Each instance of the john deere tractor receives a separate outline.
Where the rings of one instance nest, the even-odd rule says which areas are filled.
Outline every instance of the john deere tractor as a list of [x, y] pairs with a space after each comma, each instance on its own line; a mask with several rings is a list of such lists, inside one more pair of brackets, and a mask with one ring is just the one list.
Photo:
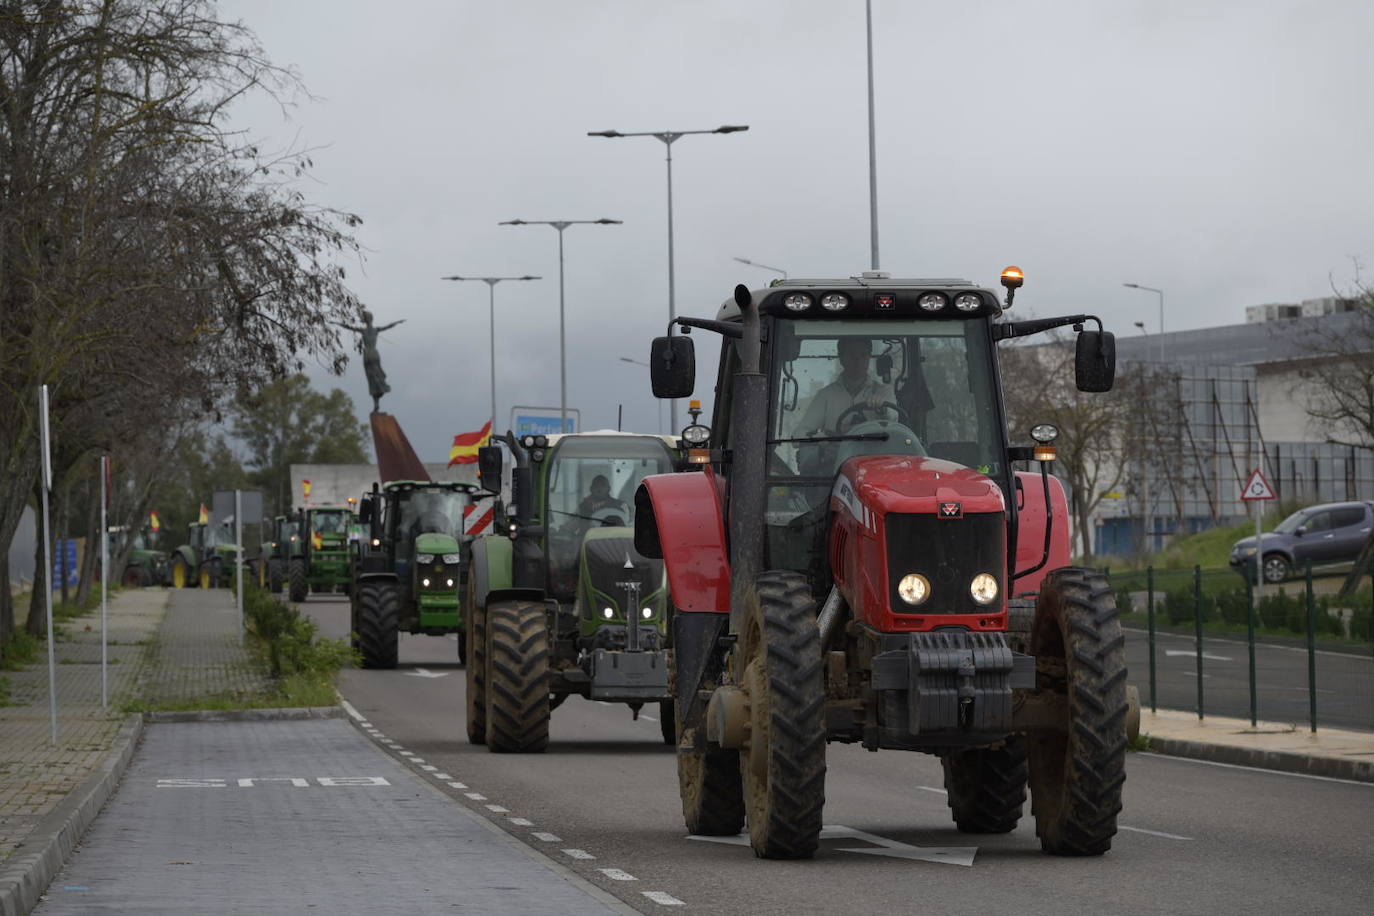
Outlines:
[[188, 525], [188, 542], [178, 547], [170, 558], [170, 583], [175, 588], [201, 587], [206, 588], [227, 587], [233, 571], [235, 552], [233, 527], [223, 524], [213, 526], [205, 523], [195, 522]]
[[259, 586], [276, 594], [282, 593], [294, 545], [298, 538], [298, 523], [296, 515], [278, 516], [264, 523], [262, 545], [257, 564], [257, 574]]
[[[661, 437], [592, 433], [560, 436], [506, 436], [505, 442], [515, 459], [511, 491], [516, 513], [501, 532], [474, 540], [468, 595], [467, 731], [470, 741], [498, 752], [539, 752], [547, 747], [550, 712], [570, 696], [628, 704], [636, 718], [644, 703], [658, 703], [663, 741], [675, 741], [665, 638], [668, 606], [662, 561], [644, 557], [633, 545], [634, 493], [645, 476], [671, 472], [676, 457]], [[482, 481], [501, 481], [501, 446], [487, 446], [479, 454]]]
[[109, 555], [112, 561], [116, 560], [127, 547], [128, 553], [119, 580], [125, 587], [142, 587], [168, 584], [169, 577], [168, 554], [156, 548], [157, 535], [147, 526], [135, 532], [125, 526], [115, 526], [110, 529]]
[[303, 602], [310, 592], [347, 591], [350, 585], [352, 572], [352, 558], [348, 536], [353, 522], [353, 512], [350, 506], [320, 506], [298, 510], [295, 516], [296, 538], [287, 542], [291, 550], [288, 571], [290, 601]]
[[473, 503], [475, 487], [467, 484], [395, 480], [362, 496], [359, 519], [367, 528], [366, 543], [355, 561], [351, 591], [351, 620], [355, 648], [360, 650], [366, 668], [393, 668], [397, 666], [399, 637], [401, 632], [431, 635], [459, 634], [459, 659], [465, 657], [461, 597], [468, 570], [464, 516]]
[[[1018, 321], [1004, 317], [1023, 276], [1011, 267], [1002, 275], [1007, 298], [963, 280], [896, 280], [876, 271], [845, 279], [784, 281], [756, 292], [740, 286], [713, 319], [677, 318], [651, 348], [651, 378], [657, 397], [690, 397], [695, 373], [692, 338], [671, 332], [696, 328], [724, 336], [713, 424], [682, 431], [702, 472], [648, 477], [635, 495], [635, 545], [642, 556], [664, 558], [671, 595], [679, 789], [687, 829], [694, 834], [734, 835], [747, 823], [750, 845], [762, 858], [810, 858], [821, 835], [828, 742], [938, 755], [954, 823], [966, 833], [1005, 833], [1015, 828], [1028, 790], [1042, 850], [1068, 856], [1103, 854], [1116, 831], [1132, 712], [1122, 632], [1108, 579], [1094, 570], [1071, 567], [1068, 507], [1063, 488], [1047, 471], [1057, 430], [1047, 424], [1028, 430], [1035, 445], [1010, 444], [1004, 409], [998, 343], [1070, 325], [1076, 333], [1075, 381], [1082, 392], [1106, 392], [1114, 376], [1114, 340], [1090, 314]], [[1042, 379], [1010, 379], [1012, 385], [1044, 384]], [[1039, 474], [1016, 466], [1038, 461]]]

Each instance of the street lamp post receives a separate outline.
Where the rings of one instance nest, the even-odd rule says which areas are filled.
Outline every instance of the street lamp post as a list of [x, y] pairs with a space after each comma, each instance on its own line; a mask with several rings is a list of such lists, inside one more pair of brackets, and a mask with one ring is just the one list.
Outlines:
[[[1144, 506], [1144, 522], [1146, 530], [1147, 544], [1147, 549], [1152, 549], [1154, 545], [1154, 534], [1152, 530], [1154, 525], [1152, 500], [1150, 496], [1149, 479], [1149, 467], [1142, 469], [1142, 482]], [[1156, 293], [1159, 299], [1159, 363], [1163, 363], [1165, 358], [1163, 337], [1164, 327], [1164, 293], [1162, 289], [1142, 285], [1134, 283], [1123, 283], [1124, 287]]]
[[[657, 431], [663, 432], [662, 400], [656, 399], [658, 409], [657, 416]], [[640, 366], [647, 368], [651, 368], [650, 364], [646, 362], [622, 356], [618, 358], [623, 362]]]
[[[621, 138], [647, 136], [656, 138], [664, 143], [666, 149], [667, 177], [668, 255], [669, 302], [670, 323], [676, 318], [675, 293], [672, 190], [672, 159], [671, 152], [672, 144], [684, 136], [694, 134], [725, 134], [749, 130], [749, 125], [723, 125], [715, 129], [653, 132], [622, 132], [614, 130], [588, 132], [588, 136], [610, 138]], [[677, 404], [675, 399], [670, 402], [670, 416], [673, 429], [677, 429]]]
[[732, 259], [743, 264], [778, 273], [783, 279], [787, 279], [787, 271], [782, 269], [757, 262], [741, 257], [736, 256]]
[[[1134, 283], [1123, 283], [1124, 287], [1151, 292], [1158, 294], [1159, 304], [1159, 326], [1158, 333], [1162, 335], [1164, 332], [1164, 290]], [[1161, 343], [1161, 362], [1163, 356]]]
[[491, 414], [492, 432], [495, 433], [497, 416], [496, 409], [496, 380], [495, 367], [496, 359], [494, 339], [494, 288], [501, 281], [527, 281], [543, 279], [532, 275], [498, 277], [478, 277], [454, 275], [440, 278], [449, 281], [476, 281], [485, 282], [489, 287], [489, 336], [490, 358]]
[[554, 227], [558, 234], [559, 264], [559, 306], [560, 328], [559, 344], [560, 360], [560, 431], [567, 433], [567, 409], [565, 339], [564, 253], [563, 234], [568, 227], [574, 225], [620, 225], [623, 221], [604, 218], [593, 220], [539, 220], [531, 221], [519, 219], [504, 221], [499, 225], [525, 226], [530, 225], [542, 225]]
[[875, 271], [879, 270], [876, 159], [875, 115], [873, 62], [872, 11], [871, 0], [866, 0], [867, 79], [870, 205], [871, 269]]

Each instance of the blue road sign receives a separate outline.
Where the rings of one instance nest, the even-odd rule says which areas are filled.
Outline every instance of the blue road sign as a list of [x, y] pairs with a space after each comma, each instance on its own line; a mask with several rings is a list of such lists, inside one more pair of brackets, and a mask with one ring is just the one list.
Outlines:
[[558, 408], [529, 407], [513, 407], [511, 414], [511, 427], [517, 436], [542, 434], [548, 435], [577, 432], [580, 424], [580, 416], [578, 410], [568, 408], [565, 427], [560, 431], [560, 412]]
[[64, 571], [68, 587], [74, 587], [79, 585], [79, 568], [77, 542], [71, 539], [57, 541], [57, 548], [53, 560], [54, 565], [51, 581], [54, 588], [60, 588]]

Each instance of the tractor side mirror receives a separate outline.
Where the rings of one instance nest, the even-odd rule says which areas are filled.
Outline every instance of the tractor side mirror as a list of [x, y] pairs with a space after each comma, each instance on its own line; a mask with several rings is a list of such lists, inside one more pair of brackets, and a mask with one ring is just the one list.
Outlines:
[[359, 521], [363, 524], [370, 524], [373, 517], [373, 502], [370, 496], [365, 495], [359, 507]]
[[659, 399], [690, 397], [694, 389], [695, 371], [694, 344], [690, 337], [679, 335], [654, 338], [652, 343], [650, 357], [652, 394]]
[[1112, 332], [1084, 330], [1078, 333], [1075, 356], [1075, 376], [1077, 389], [1086, 392], [1107, 392], [1113, 388], [1115, 369], [1115, 340]]
[[479, 480], [483, 488], [491, 492], [501, 492], [502, 464], [503, 456], [499, 445], [481, 446], [478, 451]]

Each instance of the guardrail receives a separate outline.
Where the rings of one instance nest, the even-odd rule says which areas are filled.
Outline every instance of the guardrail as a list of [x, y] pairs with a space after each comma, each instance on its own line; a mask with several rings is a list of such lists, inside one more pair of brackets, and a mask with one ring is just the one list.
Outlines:
[[1203, 719], [1208, 714], [1275, 721], [1304, 722], [1314, 733], [1319, 726], [1374, 730], [1374, 589], [1365, 589], [1350, 603], [1338, 603], [1330, 596], [1317, 594], [1310, 563], [1298, 580], [1262, 587], [1262, 601], [1256, 602], [1254, 585], [1232, 570], [1155, 570], [1110, 574], [1127, 631], [1128, 661], [1135, 672], [1147, 668], [1147, 696], [1142, 698], [1150, 708], [1190, 709]]

